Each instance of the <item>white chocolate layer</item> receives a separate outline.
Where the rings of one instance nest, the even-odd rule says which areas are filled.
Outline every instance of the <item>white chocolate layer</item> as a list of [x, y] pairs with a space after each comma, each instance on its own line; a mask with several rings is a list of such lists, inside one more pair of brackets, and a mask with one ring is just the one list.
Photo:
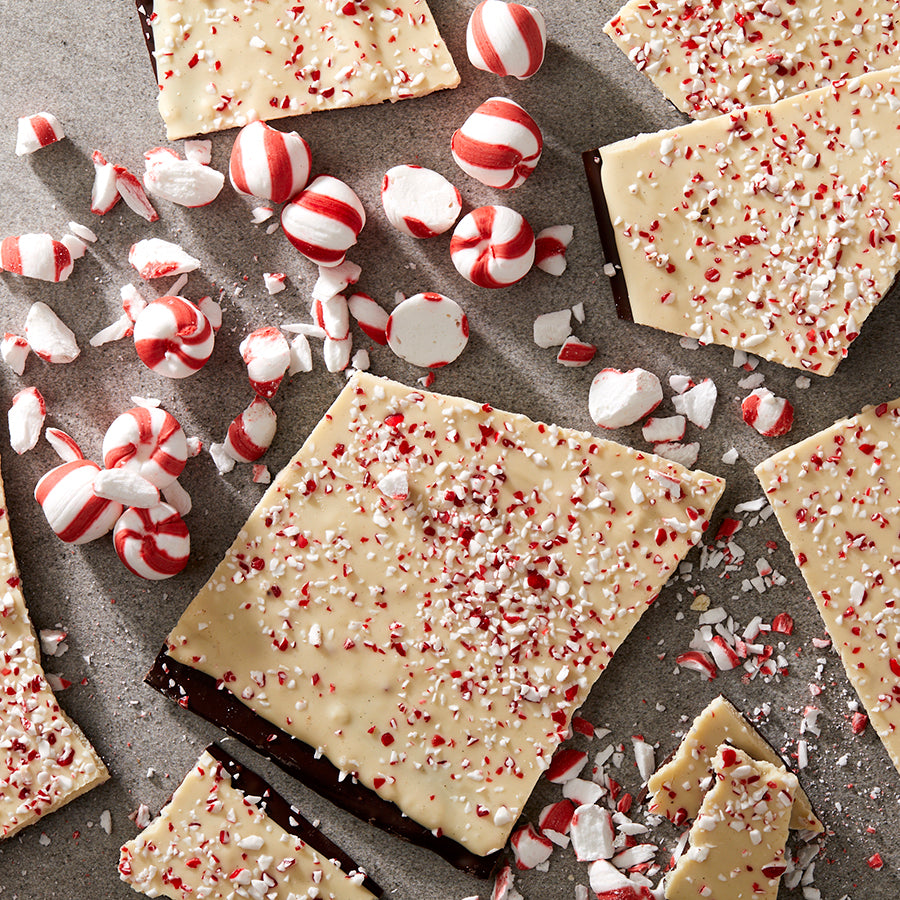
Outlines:
[[0, 754], [0, 839], [6, 838], [108, 779], [109, 775], [103, 763], [81, 731], [60, 708], [41, 668], [39, 645], [26, 609], [14, 554], [3, 488], [0, 480], [0, 582], [4, 587], [0, 600]]
[[[660, 767], [649, 779], [650, 811], [664, 815], [677, 824], [693, 820], [700, 808], [715, 753], [721, 744], [727, 743], [745, 752], [755, 760], [767, 762], [782, 768], [784, 763], [772, 748], [729, 701], [720, 694], [696, 718], [672, 759]], [[798, 785], [790, 824], [791, 828], [809, 830], [817, 833], [823, 831], [823, 825], [812, 811], [809, 800], [802, 788]]]
[[815, 3], [787, 3], [776, 0], [743, 0], [739, 3], [697, 3], [692, 0], [629, 0], [604, 29], [638, 69], [645, 74], [677, 108], [698, 119], [770, 102], [824, 86], [835, 79], [852, 77], [893, 65], [898, 49], [897, 0], [871, 0], [863, 5], [855, 0], [819, 0]]
[[784, 852], [797, 780], [794, 775], [769, 763], [754, 760], [742, 751], [723, 744], [718, 750], [713, 761], [714, 785], [705, 795], [689, 836], [690, 846], [666, 881], [665, 900], [695, 900], [706, 897], [710, 900], [776, 900], [781, 876], [785, 870]]
[[900, 172], [900, 69], [893, 68], [763, 107], [756, 107], [655, 134], [643, 135], [602, 148], [602, 180], [635, 322], [713, 343], [739, 348], [783, 364], [824, 375], [832, 375], [864, 321], [890, 287], [900, 267], [900, 248], [893, 238], [900, 225], [900, 208], [895, 185]]
[[279, 0], [155, 0], [152, 24], [159, 86], [159, 108], [170, 140], [276, 118], [327, 109], [407, 99], [458, 85], [459, 75], [424, 0], [368, 0], [367, 4], [328, 0], [300, 4]]
[[849, 678], [896, 768], [900, 771], [900, 536], [900, 444], [898, 440], [900, 401], [867, 407], [860, 413], [768, 458], [755, 470], [785, 534]]
[[[462, 399], [433, 394], [360, 373], [351, 380], [299, 452], [274, 481], [218, 568], [167, 639], [171, 656], [218, 679], [221, 686], [273, 724], [304, 741], [427, 828], [440, 831], [481, 856], [503, 846], [529, 795], [592, 685], [692, 544], [699, 540], [725, 482], [581, 432], [544, 425]], [[388, 472], [405, 472], [409, 496], [390, 500], [378, 487]]]
[[119, 876], [136, 891], [152, 897], [163, 896], [177, 900], [214, 900], [241, 897], [262, 900], [369, 900], [373, 895], [362, 886], [362, 873], [344, 873], [338, 866], [272, 820], [254, 801], [233, 785], [223, 765], [206, 750], [159, 814], [137, 837], [120, 848]]

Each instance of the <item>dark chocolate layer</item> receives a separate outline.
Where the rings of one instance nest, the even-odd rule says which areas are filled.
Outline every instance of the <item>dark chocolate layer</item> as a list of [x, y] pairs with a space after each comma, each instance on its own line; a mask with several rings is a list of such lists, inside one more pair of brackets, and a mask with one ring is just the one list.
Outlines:
[[155, 43], [153, 30], [150, 21], [153, 14], [153, 0], [135, 0], [140, 24], [142, 32], [147, 48], [154, 76], [158, 81], [157, 74], [157, 69], [155, 53]]
[[490, 878], [500, 859], [500, 851], [485, 857], [478, 856], [447, 837], [437, 835], [403, 814], [398, 807], [349, 777], [342, 778], [338, 769], [322, 755], [317, 758], [314, 749], [271, 724], [224, 689], [218, 690], [214, 678], [169, 658], [164, 646], [144, 680], [147, 684], [219, 727], [273, 761], [301, 782], [338, 806], [367, 822], [417, 845], [433, 851], [457, 868], [480, 878]]
[[582, 154], [583, 161], [602, 247], [606, 261], [614, 265], [615, 272], [610, 281], [618, 317], [626, 321], [634, 322], [626, 283], [616, 242], [615, 234], [610, 216], [601, 176], [602, 160], [598, 150], [589, 150]]
[[[284, 830], [300, 839], [327, 859], [336, 861], [345, 873], [357, 871], [359, 867], [350, 857], [306, 819], [265, 781], [262, 777], [233, 758], [220, 746], [213, 744], [205, 749], [223, 765], [234, 787], [247, 795], [261, 798], [257, 805]], [[368, 891], [377, 897], [382, 897], [383, 889], [367, 875], [363, 884]]]

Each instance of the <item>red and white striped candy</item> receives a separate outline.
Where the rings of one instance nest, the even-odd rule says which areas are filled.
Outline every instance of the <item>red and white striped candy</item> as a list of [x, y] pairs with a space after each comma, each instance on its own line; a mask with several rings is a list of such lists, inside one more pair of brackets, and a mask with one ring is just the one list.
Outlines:
[[115, 523], [113, 538], [116, 551], [123, 564], [135, 575], [150, 580], [161, 580], [173, 576], [184, 569], [187, 564], [190, 552], [190, 539], [187, 527], [176, 510], [167, 503], [160, 503], [148, 509], [128, 508]]
[[147, 280], [173, 275], [188, 273], [200, 267], [200, 261], [186, 253], [179, 245], [157, 238], [139, 240], [130, 248], [128, 261], [137, 270], [141, 277]]
[[67, 433], [57, 428], [48, 427], [45, 432], [45, 436], [48, 442], [60, 458], [65, 462], [70, 462], [84, 458], [83, 452], [77, 442]]
[[257, 396], [246, 409], [235, 418], [230, 425], [224, 443], [225, 452], [237, 461], [250, 463], [260, 458], [269, 448], [276, 432], [277, 418], [275, 413], [264, 399]]
[[65, 281], [73, 270], [74, 262], [70, 250], [63, 242], [54, 240], [49, 234], [28, 234], [16, 237], [6, 237], [0, 244], [0, 269], [25, 277], [34, 278], [55, 283]]
[[356, 194], [347, 184], [332, 176], [322, 175], [282, 209], [281, 224], [290, 242], [306, 257], [321, 266], [336, 266], [343, 262], [347, 250], [355, 244], [366, 220], [365, 210]]
[[507, 3], [502, 0], [484, 0], [473, 11], [467, 27], [467, 54], [472, 65], [479, 69], [503, 76], [512, 75], [520, 79], [529, 78], [537, 72], [543, 62], [546, 40], [546, 31], [544, 18], [540, 11], [532, 7], [516, 3]]
[[145, 153], [145, 172], [142, 183], [146, 189], [157, 196], [183, 206], [193, 208], [208, 205], [218, 196], [224, 184], [224, 175], [211, 167], [191, 159], [181, 159], [174, 153], [165, 148], [156, 148]]
[[326, 337], [339, 341], [348, 338], [350, 328], [349, 319], [349, 311], [346, 298], [341, 294], [336, 294], [325, 300], [314, 300], [311, 311], [314, 321], [325, 331]]
[[429, 368], [440, 367], [453, 361], [462, 353], [468, 341], [469, 329], [466, 315], [457, 303], [444, 295], [432, 292], [425, 292], [410, 297], [402, 301], [389, 316], [385, 329], [388, 345], [396, 355], [414, 365]]
[[549, 859], [553, 851], [553, 845], [551, 841], [542, 835], [530, 823], [514, 832], [511, 837], [510, 842], [517, 868], [524, 870], [532, 869]]
[[485, 206], [472, 211], [461, 220], [454, 231], [450, 246], [451, 259], [458, 272], [471, 283], [484, 288], [502, 288], [513, 284], [524, 278], [532, 266], [535, 250], [533, 232], [526, 220], [516, 211], [504, 206]]
[[573, 238], [574, 230], [573, 225], [559, 225], [546, 228], [539, 232], [536, 237], [536, 246], [535, 265], [541, 270], [557, 277], [563, 274], [567, 266], [566, 251]]
[[28, 342], [23, 336], [7, 332], [0, 341], [0, 358], [17, 374], [21, 376], [24, 372], [25, 366], [30, 349]]
[[521, 106], [506, 98], [492, 97], [480, 105], [454, 134], [451, 140], [451, 150], [454, 160], [464, 172], [487, 186], [502, 189], [511, 189], [520, 185], [533, 173], [541, 156], [543, 144], [541, 131], [533, 119]]
[[133, 331], [136, 351], [142, 362], [158, 374], [177, 379], [188, 377], [204, 366], [212, 354], [215, 336], [211, 324], [201, 310], [185, 298], [178, 296], [164, 296], [151, 301], [136, 317]]
[[8, 412], [8, 422], [11, 447], [17, 454], [21, 454], [33, 448], [36, 444], [40, 436], [46, 413], [46, 408], [44, 399], [40, 392], [33, 386], [19, 391], [12, 397], [12, 404]]
[[115, 167], [107, 161], [100, 151], [94, 151], [92, 157], [95, 173], [91, 196], [91, 211], [98, 215], [103, 215], [110, 211], [119, 201], [121, 197], [117, 185], [117, 175]]
[[117, 417], [106, 432], [102, 446], [103, 461], [107, 469], [124, 468], [134, 471], [158, 488], [164, 488], [178, 477], [185, 465], [187, 457], [187, 444], [184, 432], [175, 417], [160, 408], [135, 407]]
[[582, 341], [570, 335], [565, 340], [557, 355], [557, 362], [566, 367], [582, 367], [587, 365], [592, 361], [597, 350], [596, 346]]
[[368, 295], [360, 292], [349, 297], [347, 302], [350, 314], [356, 321], [362, 331], [372, 340], [381, 345], [387, 344], [386, 329], [389, 317], [388, 313], [372, 298]]
[[42, 112], [19, 118], [17, 125], [17, 138], [15, 152], [17, 156], [27, 155], [62, 139], [65, 135], [61, 124], [56, 116], [48, 112]]
[[311, 168], [311, 155], [308, 143], [297, 132], [283, 133], [260, 121], [255, 121], [243, 127], [236, 137], [230, 158], [229, 175], [232, 186], [240, 193], [280, 203], [290, 200], [306, 186]]
[[116, 180], [116, 188], [128, 207], [143, 218], [152, 223], [158, 220], [159, 216], [146, 194], [140, 180], [124, 166], [114, 165]]
[[290, 364], [290, 347], [284, 335], [275, 327], [268, 326], [253, 332], [243, 339], [239, 347], [242, 358], [247, 366], [250, 383], [258, 395], [265, 398], [271, 398], [276, 392]]
[[398, 165], [387, 171], [382, 182], [381, 197], [386, 216], [394, 228], [411, 237], [421, 239], [433, 237], [446, 232], [456, 222], [461, 210], [461, 197], [458, 190], [445, 177], [430, 169], [412, 165]]
[[54, 468], [40, 479], [35, 490], [35, 498], [40, 505], [50, 526], [60, 539], [68, 543], [82, 544], [97, 539], [111, 530], [123, 509], [122, 504], [97, 497], [93, 489], [93, 480], [101, 468], [90, 460], [78, 459]]
[[743, 420], [764, 436], [779, 436], [787, 434], [792, 427], [794, 411], [792, 406], [786, 399], [778, 397], [766, 388], [758, 388], [742, 401], [741, 407]]
[[71, 362], [79, 356], [80, 352], [74, 333], [62, 321], [53, 310], [41, 301], [36, 301], [30, 308], [24, 325], [25, 337], [32, 351], [47, 362], [63, 364]]

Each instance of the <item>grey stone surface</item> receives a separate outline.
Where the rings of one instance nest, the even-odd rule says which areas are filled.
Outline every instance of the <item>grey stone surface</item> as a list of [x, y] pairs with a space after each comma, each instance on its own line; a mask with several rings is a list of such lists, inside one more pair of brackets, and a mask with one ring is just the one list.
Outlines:
[[[284, 122], [300, 131], [312, 146], [314, 170], [341, 176], [359, 192], [370, 218], [352, 258], [365, 269], [359, 286], [390, 309], [396, 291], [438, 290], [457, 299], [468, 312], [473, 337], [462, 358], [438, 375], [433, 387], [565, 425], [591, 430], [586, 397], [592, 375], [602, 366], [647, 367], [664, 378], [675, 372], [716, 379], [720, 399], [710, 428], [701, 434], [700, 467], [729, 479], [714, 525], [737, 503], [760, 496], [751, 468], [771, 452], [897, 392], [897, 290], [871, 317], [838, 374], [798, 390], [795, 372], [762, 362], [767, 386], [794, 402], [798, 418], [788, 438], [764, 439], [740, 422], [741, 376], [724, 349], [684, 350], [676, 337], [616, 320], [581, 167], [580, 151], [643, 131], [674, 125], [683, 120], [601, 33], [614, 4], [541, 0], [551, 34], [545, 66], [530, 82], [502, 79], [472, 69], [465, 56], [465, 24], [475, 1], [433, 0], [433, 9], [463, 76], [460, 89], [397, 105], [318, 114]], [[132, 4], [0, 0], [0, 236], [46, 231], [60, 236], [71, 219], [89, 225], [100, 237], [65, 284], [51, 285], [0, 274], [0, 327], [19, 332], [31, 302], [45, 300], [74, 330], [84, 351], [74, 365], [52, 366], [32, 357], [22, 378], [1, 367], [3, 408], [18, 388], [35, 384], [48, 400], [48, 424], [65, 429], [96, 459], [106, 427], [137, 395], [155, 397], [208, 446], [252, 397], [236, 345], [252, 328], [306, 317], [315, 270], [277, 234], [249, 224], [252, 202], [227, 188], [209, 208], [188, 210], [159, 201], [160, 221], [150, 226], [121, 205], [101, 220], [89, 213], [93, 148], [140, 173], [143, 152], [166, 141], [155, 106], [156, 89]], [[37, 627], [66, 626], [71, 650], [46, 666], [74, 682], [60, 700], [93, 741], [113, 773], [110, 782], [0, 846], [0, 897], [21, 900], [133, 897], [115, 873], [119, 845], [136, 833], [127, 815], [143, 802], [156, 812], [217, 730], [155, 694], [141, 680], [169, 629], [212, 570], [261, 493], [245, 465], [220, 478], [207, 453], [190, 462], [182, 480], [196, 504], [188, 520], [195, 549], [188, 570], [166, 583], [144, 583], [123, 570], [108, 538], [77, 549], [62, 544], [51, 534], [32, 495], [36, 480], [57, 461], [46, 442], [19, 458], [11, 451], [3, 415], [0, 436], [8, 502], [27, 599]], [[632, 792], [639, 787], [630, 752], [630, 735], [641, 732], [664, 755], [677, 743], [676, 732], [720, 689], [745, 711], [772, 704], [760, 728], [777, 747], [794, 754], [804, 707], [820, 707], [821, 738], [810, 735], [810, 764], [800, 777], [830, 832], [814, 878], [823, 898], [895, 898], [900, 892], [898, 777], [873, 731], [852, 737], [848, 720], [849, 689], [836, 655], [812, 646], [822, 626], [774, 519], [737, 535], [748, 562], [725, 578], [723, 566], [691, 579], [741, 624], [787, 610], [798, 624], [780, 651], [790, 664], [787, 676], [745, 684], [735, 671], [707, 684], [692, 673], [675, 674], [674, 657], [688, 645], [695, 622], [687, 582], [669, 584], [596, 686], [582, 714], [612, 734], [589, 745], [593, 753], [614, 739], [627, 745], [621, 780]], [[418, 243], [391, 229], [379, 205], [379, 187], [385, 168], [405, 161], [436, 168], [459, 186], [468, 209], [489, 202], [509, 203], [538, 229], [563, 222], [576, 226], [566, 274], [557, 280], [536, 270], [517, 286], [494, 292], [472, 288], [449, 263], [449, 236]], [[210, 365], [186, 382], [166, 381], [140, 365], [129, 340], [93, 350], [87, 339], [119, 315], [119, 288], [136, 277], [126, 262], [131, 242], [152, 235], [176, 240], [204, 262], [185, 289], [188, 297], [221, 296], [226, 318]], [[262, 773], [373, 873], [391, 899], [456, 900], [491, 890], [433, 858], [346, 816], [242, 746], [229, 741], [230, 751]], [[448, 151], [451, 133], [482, 100], [500, 93], [529, 109], [543, 129], [546, 151], [534, 177], [510, 195], [486, 189], [457, 170]], [[265, 461], [273, 473], [289, 459], [341, 387], [345, 376], [327, 374], [317, 347], [315, 372], [286, 382], [274, 401], [280, 428]], [[576, 333], [600, 346], [596, 362], [585, 369], [563, 369], [530, 339], [534, 316], [583, 301], [588, 318]], [[523, 875], [517, 883], [527, 900], [573, 898], [576, 884], [587, 884], [586, 868], [567, 851], [555, 854], [548, 872]], [[45, 109], [60, 116], [67, 133], [66, 141], [24, 158], [14, 156], [16, 117]], [[739, 587], [760, 556], [771, 560], [788, 582], [761, 595]], [[372, 370], [411, 383], [423, 373], [374, 346]], [[234, 134], [213, 135], [213, 166], [225, 170]], [[289, 290], [270, 298], [261, 273], [281, 270], [288, 272]], [[532, 819], [559, 788], [542, 784], [527, 809]], [[638, 426], [612, 436], [643, 447]], [[731, 445], [742, 453], [733, 468], [719, 461]], [[677, 835], [664, 826], [653, 834], [669, 848]], [[879, 851], [886, 868], [874, 874], [865, 861]], [[111, 811], [113, 834], [104, 834], [98, 818]], [[808, 687], [815, 679], [824, 690], [815, 698]]]

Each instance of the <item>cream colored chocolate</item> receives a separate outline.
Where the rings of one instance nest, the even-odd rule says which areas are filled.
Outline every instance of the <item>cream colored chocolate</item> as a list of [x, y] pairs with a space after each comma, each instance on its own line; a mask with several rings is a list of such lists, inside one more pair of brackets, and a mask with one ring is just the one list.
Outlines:
[[[671, 760], [659, 768], [649, 779], [650, 811], [664, 815], [678, 825], [694, 819], [701, 805], [706, 785], [709, 781], [713, 757], [721, 744], [727, 743], [745, 752], [753, 759], [784, 767], [783, 761], [757, 731], [726, 698], [720, 695], [714, 699], [695, 719]], [[807, 830], [817, 833], [824, 831], [822, 824], [812, 811], [809, 800], [802, 788], [798, 785], [790, 823], [790, 828]]]
[[322, 110], [406, 99], [457, 86], [460, 77], [425, 0], [369, 0], [365, 3], [334, 0], [300, 3], [271, 0], [155, 0], [151, 20], [159, 85], [159, 108], [170, 140], [240, 126], [258, 119], [267, 120]]
[[890, 287], [900, 267], [900, 248], [893, 238], [900, 227], [900, 203], [895, 186], [900, 175], [900, 69], [894, 68], [779, 102], [616, 143], [602, 149], [602, 178], [634, 321], [710, 343], [739, 348], [783, 364], [824, 375], [832, 375], [864, 321]]
[[767, 459], [755, 470], [789, 543], [846, 671], [894, 765], [900, 772], [900, 504], [900, 401], [865, 408], [859, 415], [843, 421]]
[[[597, 677], [693, 543], [699, 541], [725, 482], [582, 432], [541, 424], [460, 398], [428, 393], [361, 373], [351, 379], [320, 424], [267, 491], [222, 562], [168, 638], [169, 652], [177, 660], [207, 673], [265, 719], [308, 744], [420, 823], [483, 855], [502, 847], [536, 782]], [[377, 487], [389, 472], [408, 482], [408, 498], [391, 499]]]
[[753, 759], [741, 750], [725, 745], [718, 748], [713, 763], [715, 783], [705, 795], [689, 835], [689, 847], [665, 882], [665, 900], [696, 900], [703, 897], [717, 900], [776, 900], [781, 876], [786, 868], [784, 854], [794, 796], [798, 786], [796, 777], [780, 767]]
[[272, 820], [253, 800], [232, 785], [228, 774], [220, 762], [205, 751], [157, 817], [137, 837], [120, 848], [119, 876], [136, 891], [152, 897], [163, 896], [177, 900], [208, 900], [243, 897], [270, 900], [365, 900], [374, 896], [362, 885], [363, 873], [344, 873], [339, 867]]
[[741, 3], [698, 3], [693, 0], [629, 0], [604, 29], [638, 69], [649, 77], [675, 106], [694, 117], [703, 118], [748, 106], [774, 102], [785, 97], [824, 86], [835, 79], [851, 77], [891, 66], [896, 60], [900, 30], [896, 0], [871, 0], [863, 5], [855, 0], [819, 0], [815, 3], [787, 3], [776, 0], [745, 0]]
[[79, 728], [60, 708], [41, 668], [39, 645], [26, 609], [13, 549], [3, 487], [0, 480], [0, 584], [5, 585], [0, 600], [0, 754], [0, 839], [6, 838], [108, 779], [109, 775], [103, 763]]

